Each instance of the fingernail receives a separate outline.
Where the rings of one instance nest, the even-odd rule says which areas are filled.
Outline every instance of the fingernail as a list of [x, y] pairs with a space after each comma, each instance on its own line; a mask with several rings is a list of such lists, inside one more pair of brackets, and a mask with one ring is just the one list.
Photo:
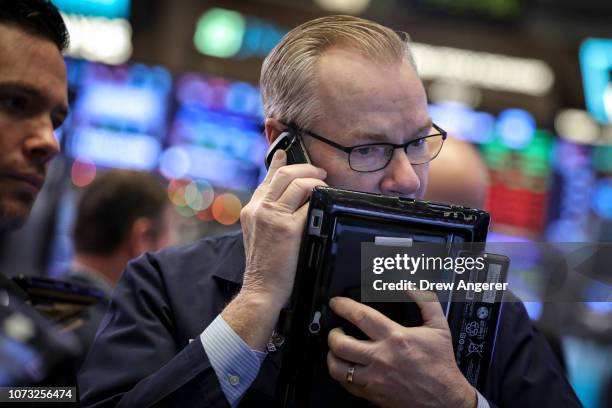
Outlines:
[[274, 157], [277, 160], [281, 160], [285, 158], [286, 152], [284, 150], [280, 149], [276, 151]]

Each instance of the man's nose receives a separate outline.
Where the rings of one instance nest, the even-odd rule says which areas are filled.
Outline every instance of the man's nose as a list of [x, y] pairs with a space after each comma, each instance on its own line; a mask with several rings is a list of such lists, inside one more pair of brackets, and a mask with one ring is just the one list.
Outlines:
[[50, 161], [53, 157], [59, 153], [60, 147], [57, 138], [56, 138], [51, 120], [47, 119], [42, 119], [34, 123], [25, 139], [23, 146], [25, 155], [37, 164], [45, 164]]
[[415, 197], [420, 190], [421, 184], [420, 179], [405, 153], [402, 149], [396, 149], [394, 153], [391, 161], [385, 169], [385, 173], [381, 182], [380, 188], [382, 193], [386, 195]]

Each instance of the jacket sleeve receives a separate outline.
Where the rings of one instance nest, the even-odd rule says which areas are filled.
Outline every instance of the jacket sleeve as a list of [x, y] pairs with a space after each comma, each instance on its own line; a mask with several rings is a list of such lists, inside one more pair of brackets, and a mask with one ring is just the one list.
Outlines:
[[109, 308], [101, 324], [94, 342], [78, 377], [82, 407], [155, 407], [172, 406], [229, 407], [210, 362], [199, 339], [180, 346], [175, 335], [174, 320], [165, 289], [163, 278], [152, 255], [146, 254], [129, 264], [113, 294]]
[[498, 334], [492, 368], [483, 394], [487, 399], [492, 407], [531, 407], [535, 408], [558, 407], [570, 408], [582, 406], [568, 381], [564, 370], [542, 334], [532, 325], [522, 302], [515, 298], [510, 302], [504, 303], [501, 318], [501, 326]]

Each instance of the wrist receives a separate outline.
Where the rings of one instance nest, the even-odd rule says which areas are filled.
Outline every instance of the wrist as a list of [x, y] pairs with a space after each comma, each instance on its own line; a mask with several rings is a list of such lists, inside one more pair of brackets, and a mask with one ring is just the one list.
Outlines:
[[288, 299], [288, 297], [278, 291], [268, 290], [261, 288], [255, 288], [247, 286], [243, 286], [243, 287], [234, 299], [234, 300], [259, 313], [278, 315]]
[[455, 391], [454, 403], [452, 406], [463, 408], [477, 408], [478, 403], [478, 399], [476, 389], [461, 375], [461, 380], [459, 387], [455, 387], [456, 393]]
[[245, 279], [242, 287], [238, 295], [251, 302], [256, 306], [267, 307], [272, 307], [280, 305], [279, 310], [286, 304], [291, 294], [291, 288], [286, 288], [276, 285], [265, 284], [249, 279], [247, 274], [245, 272]]
[[264, 351], [269, 338], [277, 322], [283, 304], [276, 299], [271, 297], [267, 294], [262, 292], [246, 290], [241, 290], [237, 296], [226, 306], [221, 315], [226, 322], [235, 332], [239, 336], [254, 350]]

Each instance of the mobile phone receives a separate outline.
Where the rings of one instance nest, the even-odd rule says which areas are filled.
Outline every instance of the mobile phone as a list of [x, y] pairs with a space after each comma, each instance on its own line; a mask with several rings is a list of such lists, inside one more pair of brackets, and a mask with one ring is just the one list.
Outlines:
[[311, 163], [305, 147], [301, 138], [294, 132], [289, 130], [282, 133], [270, 146], [266, 155], [266, 162], [265, 160], [266, 168], [268, 169], [274, 155], [277, 150], [282, 149], [286, 151], [287, 155], [287, 164]]

